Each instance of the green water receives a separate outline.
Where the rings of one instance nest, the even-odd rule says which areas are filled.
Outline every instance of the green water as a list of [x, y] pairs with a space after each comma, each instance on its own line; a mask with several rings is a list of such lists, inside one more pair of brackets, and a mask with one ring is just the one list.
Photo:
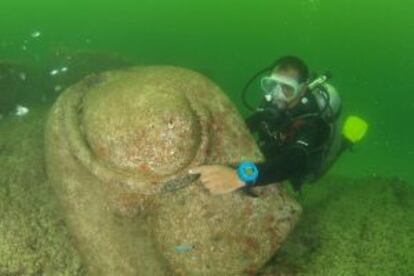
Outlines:
[[[414, 86], [411, 82], [411, 74], [414, 70], [413, 41], [412, 31], [414, 27], [414, 4], [409, 1], [352, 1], [348, 0], [334, 1], [318, 0], [260, 1], [186, 1], [182, 0], [166, 1], [155, 0], [129, 1], [100, 1], [94, 0], [54, 1], [2, 0], [0, 12], [0, 54], [2, 59], [23, 60], [41, 65], [44, 58], [56, 48], [103, 50], [122, 54], [131, 58], [139, 64], [173, 64], [198, 69], [207, 73], [223, 88], [239, 107], [244, 116], [249, 113], [241, 105], [239, 92], [249, 76], [282, 54], [295, 54], [304, 58], [312, 70], [318, 72], [331, 71], [334, 76], [332, 82], [339, 90], [344, 100], [345, 112], [360, 115], [369, 122], [370, 130], [366, 140], [358, 146], [355, 153], [343, 157], [335, 168], [339, 173], [365, 175], [387, 175], [413, 180], [412, 162], [414, 157], [413, 134], [411, 127], [411, 112], [414, 107]], [[40, 36], [34, 39], [30, 36], [35, 32], [40, 32]], [[260, 92], [250, 98], [254, 101], [260, 97]]]
[[[328, 0], [258, 0], [254, 1], [214, 0], [138, 0], [134, 1], [70, 0], [2, 0], [0, 4], [0, 60], [16, 61], [42, 68], [52, 52], [59, 48], [110, 52], [127, 57], [137, 64], [170, 64], [193, 68], [205, 73], [220, 85], [245, 117], [250, 113], [241, 105], [240, 92], [249, 77], [281, 55], [292, 54], [302, 57], [313, 71], [320, 72], [329, 71], [333, 73], [332, 84], [337, 87], [343, 98], [345, 114], [355, 114], [367, 120], [370, 128], [365, 140], [356, 147], [354, 152], [344, 154], [329, 174], [349, 177], [382, 176], [402, 179], [414, 184], [414, 133], [411, 120], [414, 107], [414, 87], [412, 75], [414, 71], [414, 2], [407, 0], [386, 1]], [[260, 91], [253, 89], [249, 97], [252, 103], [257, 103], [262, 95]], [[313, 206], [313, 197], [309, 198], [309, 206]], [[43, 94], [33, 95], [41, 100]]]

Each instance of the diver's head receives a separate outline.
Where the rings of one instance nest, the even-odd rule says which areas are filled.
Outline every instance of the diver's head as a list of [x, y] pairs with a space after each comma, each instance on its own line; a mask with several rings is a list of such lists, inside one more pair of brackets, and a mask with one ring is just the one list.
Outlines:
[[299, 101], [306, 91], [306, 86], [309, 76], [309, 72], [307, 66], [300, 58], [293, 56], [284, 56], [275, 61], [273, 68], [270, 75], [264, 77], [261, 81], [262, 88], [265, 92], [265, 100], [276, 105], [281, 109], [288, 109], [294, 107]]

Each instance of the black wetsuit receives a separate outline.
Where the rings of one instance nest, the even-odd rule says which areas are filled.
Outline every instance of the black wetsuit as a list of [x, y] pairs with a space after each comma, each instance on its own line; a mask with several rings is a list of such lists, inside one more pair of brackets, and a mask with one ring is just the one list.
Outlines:
[[260, 163], [255, 163], [259, 170], [259, 176], [255, 185], [264, 185], [289, 179], [295, 190], [299, 190], [308, 175], [318, 171], [323, 161], [323, 155], [329, 140], [330, 132], [330, 125], [318, 115], [320, 111], [316, 98], [313, 94], [307, 93], [295, 107], [288, 111], [281, 111], [272, 105], [261, 105], [265, 109], [255, 113], [245, 120], [251, 132], [258, 134], [258, 144], [267, 161]]

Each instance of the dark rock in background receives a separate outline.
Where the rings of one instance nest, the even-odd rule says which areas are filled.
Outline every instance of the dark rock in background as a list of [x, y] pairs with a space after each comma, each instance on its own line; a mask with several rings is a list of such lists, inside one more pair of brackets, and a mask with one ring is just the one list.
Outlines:
[[67, 87], [76, 83], [81, 80], [86, 76], [94, 73], [98, 73], [110, 70], [117, 69], [133, 65], [134, 63], [126, 58], [116, 54], [105, 52], [82, 50], [73, 50], [61, 48], [54, 51], [45, 62], [46, 66], [41, 68], [43, 93], [42, 97], [48, 101], [54, 101]]
[[40, 84], [39, 82], [40, 78], [39, 73], [35, 69], [25, 65], [7, 61], [0, 61], [0, 115], [4, 117], [15, 111], [17, 105], [30, 105], [40, 102]]

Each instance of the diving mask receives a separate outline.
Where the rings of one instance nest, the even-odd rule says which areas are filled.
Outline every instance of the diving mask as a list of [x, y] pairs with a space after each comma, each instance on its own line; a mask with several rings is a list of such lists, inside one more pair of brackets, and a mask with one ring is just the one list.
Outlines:
[[299, 95], [301, 89], [304, 85], [299, 84], [296, 80], [279, 74], [274, 73], [269, 76], [263, 77], [261, 80], [261, 86], [265, 93], [265, 101], [273, 103], [277, 105], [281, 108], [284, 108]]

